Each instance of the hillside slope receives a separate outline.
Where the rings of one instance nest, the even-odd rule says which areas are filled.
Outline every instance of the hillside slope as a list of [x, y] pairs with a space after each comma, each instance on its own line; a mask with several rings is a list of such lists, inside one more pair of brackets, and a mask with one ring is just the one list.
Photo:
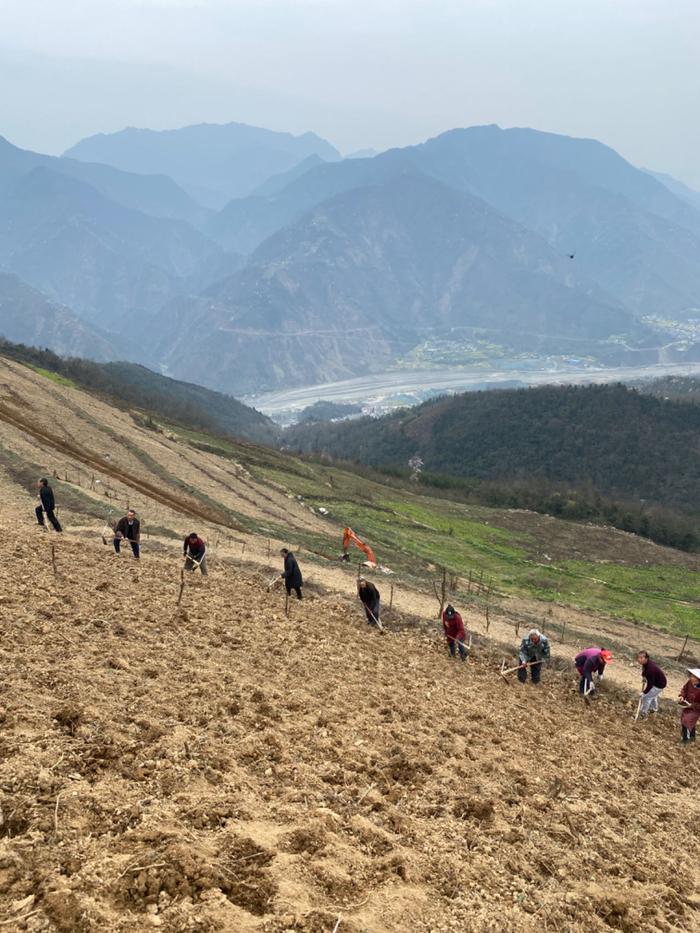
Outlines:
[[[498, 678], [499, 656], [479, 644], [466, 668], [450, 665], [431, 639], [405, 630], [379, 638], [337, 597], [314, 591], [285, 618], [278, 599], [267, 594], [263, 577], [221, 560], [207, 581], [189, 580], [181, 607], [176, 607], [177, 573], [172, 561], [153, 556], [139, 567], [82, 541], [79, 564], [68, 541], [58, 542], [54, 577], [45, 539], [14, 532], [13, 562], [3, 564], [2, 656], [5, 663], [0, 731], [3, 830], [0, 904], [6, 917], [44, 922], [46, 930], [140, 931], [156, 924], [168, 930], [326, 931], [338, 923], [347, 931], [541, 930], [543, 924], [573, 931], [686, 931], [699, 919], [698, 867], [680, 842], [700, 815], [694, 787], [700, 775], [695, 748], [684, 753], [675, 746], [675, 714], [633, 729], [628, 720], [633, 701], [610, 685], [594, 710], [586, 708], [572, 690], [571, 675], [549, 671], [541, 689], [506, 687]], [[6, 537], [11, 527], [5, 514], [0, 527]]]
[[0, 337], [15, 342], [37, 346], [50, 347], [58, 353], [70, 353], [98, 360], [111, 359], [118, 355], [117, 345], [93, 327], [82, 320], [68, 308], [50, 301], [41, 293], [28, 285], [16, 276], [0, 273]]
[[460, 394], [432, 401], [377, 419], [368, 418], [331, 424], [298, 425], [285, 433], [290, 447], [370, 464], [406, 467], [411, 456], [420, 455], [427, 470], [483, 480], [540, 479], [555, 483], [589, 484], [600, 493], [617, 495], [632, 501], [647, 500], [672, 505], [683, 511], [700, 512], [700, 409], [696, 406], [643, 395], [620, 384], [596, 386], [556, 386]]
[[209, 390], [199, 385], [171, 379], [140, 365], [122, 361], [103, 363], [73, 357], [62, 358], [50, 351], [0, 340], [0, 357], [17, 361], [52, 374], [54, 379], [71, 381], [89, 392], [104, 394], [117, 406], [133, 406], [146, 420], [155, 418], [165, 422], [174, 421], [195, 429], [207, 429], [217, 433], [264, 443], [276, 443], [279, 438], [279, 429], [269, 418], [229, 396]]
[[184, 222], [151, 216], [122, 206], [106, 197], [90, 185], [42, 166], [23, 176], [0, 202], [0, 270], [13, 273], [106, 331], [112, 330], [126, 336], [141, 334], [146, 319], [183, 289], [205, 286], [230, 266], [219, 248]]
[[[686, 848], [687, 829], [699, 820], [697, 749], [680, 749], [673, 698], [683, 678], [676, 637], [600, 614], [494, 594], [490, 624], [462, 581], [455, 597], [476, 640], [466, 667], [449, 662], [437, 633], [428, 539], [459, 550], [465, 561], [474, 548], [486, 567], [526, 538], [504, 527], [536, 527], [528, 515], [467, 514], [457, 503], [429, 503], [427, 499], [258, 448], [227, 445], [213, 437], [153, 432], [86, 392], [54, 382], [14, 362], [0, 362], [0, 533], [7, 545], [0, 571], [2, 685], [0, 692], [0, 913], [7, 928], [52, 933], [140, 933], [145, 929], [325, 933], [330, 930], [434, 933], [559, 930], [599, 933], [615, 930], [678, 933], [694, 927], [700, 915], [698, 862]], [[569, 559], [610, 548], [621, 574], [627, 561], [652, 571], [656, 600], [687, 576], [687, 607], [697, 615], [697, 561], [627, 536], [575, 527], [575, 548], [566, 542], [566, 523], [548, 522], [541, 546], [565, 548]], [[357, 568], [337, 562], [341, 519], [357, 518], [395, 574], [374, 576], [384, 595], [386, 636], [367, 629], [353, 593]], [[507, 686], [497, 674], [503, 657], [512, 658], [520, 625], [547, 625], [555, 658], [540, 688]], [[639, 675], [633, 659], [641, 638], [669, 672], [669, 688], [657, 720], [632, 724]], [[571, 654], [598, 638], [613, 648], [616, 657], [594, 706], [581, 703], [571, 669]], [[100, 543], [103, 520], [130, 502], [144, 521], [141, 563]], [[279, 569], [279, 543], [293, 544], [306, 575], [305, 601], [285, 607], [284, 595], [267, 587]], [[66, 533], [60, 537], [33, 525], [33, 485], [40, 472], [52, 476]], [[181, 535], [195, 529], [208, 540], [210, 576], [187, 576], [180, 604]], [[686, 663], [700, 655], [700, 642], [689, 642]], [[328, 504], [329, 519], [307, 502]], [[527, 566], [542, 576], [542, 556]]]
[[60, 158], [18, 148], [0, 136], [0, 197], [10, 191], [21, 179], [39, 166], [90, 185], [104, 196], [129, 209], [137, 210], [156, 217], [184, 220], [196, 224], [204, 222], [209, 212], [194, 201], [169, 178], [163, 175], [143, 175], [121, 171], [111, 166], [92, 162], [82, 162], [68, 158]]

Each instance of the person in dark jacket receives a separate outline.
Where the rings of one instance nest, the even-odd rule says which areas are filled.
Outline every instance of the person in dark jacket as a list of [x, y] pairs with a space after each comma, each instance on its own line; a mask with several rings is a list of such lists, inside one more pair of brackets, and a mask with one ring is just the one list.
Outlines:
[[363, 604], [368, 624], [371, 625], [380, 625], [380, 613], [381, 609], [380, 600], [380, 594], [376, 587], [370, 582], [364, 579], [359, 579], [357, 584], [358, 596]]
[[466, 648], [465, 644], [466, 636], [464, 625], [460, 613], [455, 610], [453, 606], [448, 605], [445, 609], [442, 615], [442, 624], [451, 658], [456, 658], [456, 651], [458, 648], [460, 659], [466, 661]]
[[206, 548], [205, 543], [202, 538], [193, 532], [188, 535], [184, 540], [183, 553], [185, 560], [185, 570], [194, 571], [198, 566], [203, 576], [208, 574], [205, 554]]
[[581, 651], [575, 658], [574, 663], [580, 676], [579, 687], [579, 693], [584, 696], [594, 693], [593, 675], [597, 673], [597, 681], [601, 680], [604, 674], [606, 664], [613, 660], [612, 653], [605, 649], [594, 646]]
[[302, 574], [294, 554], [286, 548], [282, 548], [280, 552], [284, 560], [284, 569], [281, 575], [284, 580], [288, 597], [293, 590], [300, 601], [302, 598], [302, 591], [303, 581]]
[[639, 709], [639, 714], [642, 718], [646, 718], [650, 712], [658, 712], [658, 700], [663, 690], [667, 685], [667, 678], [663, 671], [650, 657], [647, 651], [639, 651], [637, 658], [642, 670], [643, 687]]
[[681, 689], [679, 696], [679, 702], [682, 708], [681, 713], [681, 740], [684, 744], [690, 742], [696, 742], [696, 725], [700, 716], [700, 668], [688, 669], [690, 677]]
[[115, 526], [115, 533], [113, 541], [115, 552], [119, 554], [122, 540], [127, 540], [131, 546], [133, 557], [138, 560], [140, 557], [140, 523], [133, 509], [129, 509], [126, 514], [119, 520]]
[[56, 532], [61, 533], [62, 528], [54, 513], [55, 507], [55, 499], [53, 491], [46, 478], [41, 478], [38, 482], [40, 504], [36, 507], [35, 512], [39, 525], [45, 528], [44, 515], [45, 511], [46, 516]]
[[[517, 672], [518, 679], [522, 683], [526, 683], [528, 669], [530, 670], [532, 684], [539, 684], [543, 663], [550, 658], [550, 646], [547, 637], [536, 629], [532, 629], [522, 640], [519, 651], [519, 660], [520, 666]], [[529, 669], [526, 664], [531, 664]]]

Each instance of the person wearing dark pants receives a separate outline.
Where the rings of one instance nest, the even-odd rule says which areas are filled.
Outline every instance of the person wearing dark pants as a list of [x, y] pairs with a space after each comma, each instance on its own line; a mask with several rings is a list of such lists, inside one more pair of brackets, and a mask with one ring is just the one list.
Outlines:
[[608, 650], [594, 646], [581, 651], [575, 658], [574, 663], [580, 678], [579, 683], [579, 693], [585, 697], [590, 696], [595, 697], [595, 685], [592, 680], [595, 673], [599, 682], [603, 677], [606, 665], [613, 660], [612, 653]]
[[126, 515], [119, 520], [115, 527], [115, 536], [113, 541], [115, 552], [119, 555], [121, 540], [127, 540], [131, 546], [133, 557], [138, 560], [140, 557], [140, 523], [133, 509], [129, 509]]
[[208, 574], [205, 553], [206, 549], [204, 541], [195, 533], [190, 533], [184, 540], [183, 554], [185, 558], [185, 570], [194, 571], [198, 566], [203, 576]]
[[39, 525], [45, 528], [44, 515], [44, 511], [50, 523], [56, 532], [61, 533], [62, 528], [54, 513], [55, 507], [55, 499], [53, 491], [46, 478], [41, 478], [38, 482], [40, 505], [36, 507], [35, 512]]
[[294, 591], [298, 600], [302, 599], [302, 592], [303, 580], [300, 568], [294, 554], [286, 548], [282, 548], [280, 552], [284, 560], [284, 569], [281, 575], [285, 582], [286, 591], [288, 596]]
[[458, 648], [460, 659], [466, 661], [466, 648], [465, 646], [466, 634], [462, 618], [459, 612], [456, 611], [452, 605], [448, 605], [445, 609], [442, 616], [442, 624], [451, 658], [456, 658], [456, 651]]
[[529, 669], [532, 684], [536, 685], [540, 683], [543, 662], [549, 660], [551, 651], [548, 638], [536, 629], [532, 629], [521, 642], [519, 653], [519, 660], [520, 666], [517, 672], [518, 679], [522, 683], [526, 683]]
[[376, 587], [370, 582], [364, 579], [359, 579], [357, 585], [358, 591], [358, 595], [364, 607], [368, 625], [380, 625], [380, 613], [381, 609], [380, 600], [380, 594]]

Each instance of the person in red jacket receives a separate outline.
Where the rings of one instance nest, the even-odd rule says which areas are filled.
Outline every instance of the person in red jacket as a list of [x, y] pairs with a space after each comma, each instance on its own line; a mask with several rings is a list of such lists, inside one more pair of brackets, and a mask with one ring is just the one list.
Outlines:
[[681, 713], [681, 739], [682, 743], [694, 742], [696, 738], [696, 725], [700, 716], [700, 668], [688, 669], [690, 677], [681, 689], [679, 696], [679, 702], [682, 708]]
[[442, 623], [444, 632], [451, 657], [456, 657], [456, 649], [458, 649], [460, 658], [462, 661], [466, 660], [466, 648], [465, 643], [466, 635], [462, 617], [451, 605], [448, 605], [444, 611], [442, 617]]

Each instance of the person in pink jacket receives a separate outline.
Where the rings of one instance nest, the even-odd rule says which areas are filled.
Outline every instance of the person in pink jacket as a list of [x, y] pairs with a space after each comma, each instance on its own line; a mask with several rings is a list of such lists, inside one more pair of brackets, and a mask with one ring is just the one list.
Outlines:
[[595, 646], [582, 650], [575, 658], [574, 663], [580, 676], [579, 691], [581, 695], [586, 696], [594, 692], [593, 675], [597, 673], [597, 680], [602, 679], [606, 664], [613, 660], [612, 653], [605, 649]]
[[684, 744], [696, 741], [696, 725], [700, 716], [700, 668], [688, 669], [690, 676], [681, 689], [679, 696], [679, 702], [681, 706], [681, 740]]

